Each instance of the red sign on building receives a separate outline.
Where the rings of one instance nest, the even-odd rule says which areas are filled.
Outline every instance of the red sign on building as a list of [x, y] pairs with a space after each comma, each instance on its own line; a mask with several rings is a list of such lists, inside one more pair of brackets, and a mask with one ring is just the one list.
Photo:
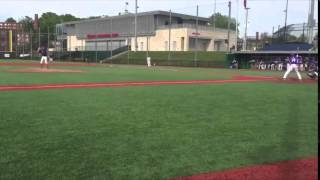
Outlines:
[[117, 33], [113, 33], [109, 34], [87, 34], [87, 39], [93, 39], [106, 38], [117, 37], [120, 35]]

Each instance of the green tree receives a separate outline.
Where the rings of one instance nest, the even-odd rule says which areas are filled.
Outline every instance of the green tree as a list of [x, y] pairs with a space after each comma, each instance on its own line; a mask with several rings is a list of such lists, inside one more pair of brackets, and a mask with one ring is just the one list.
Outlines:
[[21, 23], [23, 27], [23, 31], [26, 32], [33, 32], [33, 19], [31, 17], [27, 16], [26, 16], [22, 18], [17, 22], [20, 23]]
[[80, 19], [70, 14], [61, 15], [57, 15], [56, 13], [51, 12], [47, 12], [43, 14], [42, 15], [40, 18], [40, 25], [41, 33], [47, 33], [49, 29], [50, 34], [51, 33], [55, 32], [55, 28], [56, 24], [58, 24], [64, 22], [75, 21]]
[[87, 18], [84, 19], [96, 19], [101, 17], [99, 16], [91, 16]]
[[298, 37], [297, 41], [300, 42], [306, 42], [307, 41], [307, 37], [306, 34], [302, 34]]
[[68, 22], [73, 21], [80, 20], [80, 18], [78, 18], [70, 14], [64, 14], [66, 15], [61, 15], [60, 17], [62, 22]]
[[[48, 30], [49, 32], [49, 40], [51, 41], [55, 40], [55, 36], [53, 34], [55, 33], [55, 29], [56, 25], [63, 22], [66, 22], [78, 20], [80, 19], [70, 14], [60, 15], [55, 14], [57, 13], [49, 12], [45, 12], [47, 13], [43, 13], [39, 20], [40, 22], [40, 30], [42, 35], [41, 36], [41, 44], [47, 44], [48, 42]], [[49, 45], [50, 47], [50, 44]]]
[[[23, 47], [24, 45], [23, 49], [26, 51], [24, 52], [29, 52], [31, 48], [31, 45], [33, 50], [37, 50], [36, 49], [38, 45], [36, 39], [35, 41], [36, 37], [32, 34], [34, 32], [33, 25], [33, 19], [31, 17], [27, 16], [23, 17], [18, 20], [18, 23], [22, 24], [22, 30], [17, 33], [21, 34], [23, 32], [24, 34], [28, 34], [32, 43], [32, 46], [30, 43], [24, 42]], [[20, 48], [20, 52], [22, 48], [22, 46], [21, 45]]]
[[[209, 18], [210, 26], [213, 26], [214, 22], [214, 18], [215, 20], [215, 27], [220, 28], [227, 29], [228, 27], [228, 18], [229, 20], [228, 16], [223, 15], [219, 13], [216, 13], [212, 15]], [[231, 30], [236, 30], [236, 20], [235, 18], [231, 18], [230, 27]], [[238, 24], [239, 26], [239, 23]]]
[[51, 12], [47, 12], [43, 14], [42, 15], [39, 20], [40, 22], [40, 29], [41, 33], [47, 33], [48, 31], [52, 33], [55, 32], [55, 25], [61, 22], [60, 19], [60, 17], [56, 14]]
[[16, 23], [17, 22], [14, 18], [10, 17], [8, 18], [7, 18], [5, 22], [8, 23]]

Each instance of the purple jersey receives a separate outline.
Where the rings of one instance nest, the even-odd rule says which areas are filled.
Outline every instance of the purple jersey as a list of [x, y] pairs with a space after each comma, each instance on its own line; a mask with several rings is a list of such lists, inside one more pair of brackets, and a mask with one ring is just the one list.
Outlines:
[[289, 59], [289, 63], [292, 64], [299, 64], [300, 63], [299, 60], [300, 58], [296, 56], [294, 57], [290, 57]]

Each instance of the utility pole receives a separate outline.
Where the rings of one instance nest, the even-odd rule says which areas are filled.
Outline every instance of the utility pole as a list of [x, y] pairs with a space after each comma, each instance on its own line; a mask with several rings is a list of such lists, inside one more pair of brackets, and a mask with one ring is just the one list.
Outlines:
[[97, 64], [97, 59], [98, 55], [97, 50], [97, 22], [95, 22], [95, 60]]
[[30, 38], [30, 52], [31, 56], [30, 56], [32, 60], [33, 56], [33, 46], [32, 48], [33, 40], [33, 32], [31, 29]]
[[228, 52], [230, 49], [230, 30], [231, 16], [231, 1], [229, 1], [228, 6], [229, 10], [228, 19], [228, 29], [227, 40], [228, 38], [227, 47]]
[[215, 22], [216, 24], [216, 0], [214, 0], [214, 11], [213, 22], [213, 26], [215, 32], [216, 25]]
[[245, 32], [244, 47], [244, 48], [242, 49], [247, 50], [247, 31], [248, 17], [248, 10], [251, 9], [246, 7], [245, 9], [246, 13], [246, 19]]
[[305, 31], [304, 33], [305, 29], [305, 23], [303, 23], [303, 27], [302, 36], [302, 41], [305, 42], [305, 37], [304, 39], [305, 35]]
[[113, 51], [113, 19], [112, 18], [110, 19], [111, 27], [110, 25], [111, 29], [111, 45], [110, 54], [110, 58], [112, 61]]
[[198, 44], [198, 6], [197, 4], [197, 9], [196, 24], [196, 34], [195, 49], [195, 57], [194, 55], [195, 66], [197, 66], [197, 58]]
[[128, 14], [128, 2], [125, 2], [125, 14]]
[[[213, 31], [215, 34], [215, 30], [216, 26], [215, 28], [216, 14], [216, 0], [214, 0], [214, 10], [212, 19], [213, 23]], [[213, 35], [212, 43], [213, 51], [215, 51], [214, 39], [215, 35]]]
[[235, 51], [236, 51], [239, 49], [237, 48], [238, 44], [238, 11], [239, 5], [238, 7], [239, 0], [236, 1], [237, 5], [236, 3], [237, 7], [236, 14], [237, 12], [236, 17], [236, 34], [235, 47]]
[[39, 47], [41, 47], [41, 37], [39, 36], [41, 36], [40, 32], [41, 33], [40, 29], [41, 31], [40, 27], [40, 23], [39, 25], [38, 32], [38, 38], [39, 42], [38, 43]]
[[274, 34], [274, 25], [272, 28], [272, 35], [271, 44], [273, 44]]
[[138, 10], [137, 2], [138, 4], [137, 0], [135, 0], [135, 46], [134, 44], [135, 47], [134, 52], [138, 51], [137, 50], [137, 8]]
[[48, 40], [47, 45], [48, 50], [49, 48], [49, 44], [50, 46], [49, 39], [50, 39], [49, 32], [49, 26], [47, 29], [48, 32], [47, 37], [47, 42]]
[[169, 22], [169, 39], [168, 48], [169, 46], [168, 60], [169, 62], [171, 55], [171, 32], [172, 18], [172, 14], [170, 9]]
[[[132, 49], [132, 41], [131, 36], [132, 38], [131, 29], [132, 21], [129, 20], [128, 23], [129, 23], [128, 25], [129, 29], [127, 43], [128, 48], [127, 61], [128, 65], [130, 62], [129, 63], [130, 59], [129, 61], [130, 57], [130, 52]], [[129, 19], [131, 19], [131, 15], [129, 15]]]
[[22, 50], [23, 52], [23, 56], [25, 54], [24, 49], [25, 51], [25, 37], [26, 39], [25, 33], [23, 28], [22, 30], [22, 34], [23, 42], [22, 40], [23, 44], [23, 48]]
[[149, 36], [147, 36], [147, 59], [149, 56]]
[[287, 25], [287, 20], [288, 6], [288, 0], [286, 2], [286, 8], [284, 12], [285, 12], [285, 19], [284, 32], [284, 41], [286, 41], [286, 37]]

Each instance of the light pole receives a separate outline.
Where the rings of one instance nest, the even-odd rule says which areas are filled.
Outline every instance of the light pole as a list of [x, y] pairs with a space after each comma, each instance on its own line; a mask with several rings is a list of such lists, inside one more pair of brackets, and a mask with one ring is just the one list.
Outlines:
[[238, 49], [237, 47], [238, 45], [238, 6], [239, 8], [238, 4], [239, 2], [240, 1], [236, 0], [237, 7], [236, 14], [236, 34], [235, 47], [235, 51], [239, 50]]
[[245, 32], [244, 47], [244, 48], [242, 49], [247, 50], [247, 32], [248, 18], [248, 10], [251, 9], [246, 7], [245, 9], [246, 11], [246, 19]]
[[169, 61], [170, 61], [171, 55], [171, 30], [172, 18], [171, 20], [172, 16], [171, 10], [170, 9], [169, 20], [169, 39], [168, 37], [169, 41], [169, 45], [168, 43], [169, 47], [168, 60]]
[[213, 26], [215, 32], [216, 25], [215, 27], [216, 19], [216, 0], [214, 0], [214, 11], [213, 22]]
[[308, 43], [311, 44], [313, 40], [313, 34], [314, 18], [314, 0], [309, 0], [311, 1], [310, 4], [309, 10], [308, 25]]
[[212, 21], [213, 25], [213, 30], [214, 34], [212, 40], [212, 42], [213, 46], [212, 44], [213, 49], [211, 50], [215, 51], [214, 41], [215, 35], [215, 22], [216, 18], [215, 20], [216, 12], [216, 0], [214, 0], [214, 10], [212, 18], [213, 23]]
[[135, 49], [134, 50], [136, 53], [137, 49], [137, 8], [138, 10], [137, 2], [138, 4], [137, 0], [135, 0]]
[[125, 14], [128, 14], [128, 7], [129, 3], [127, 2], [125, 2]]
[[111, 31], [111, 45], [110, 54], [110, 58], [112, 61], [113, 51], [113, 20], [111, 17], [110, 21], [111, 27], [110, 25]]
[[284, 32], [284, 41], [286, 41], [286, 37], [287, 25], [287, 19], [288, 5], [288, 0], [286, 2], [286, 9], [284, 10], [285, 14], [285, 19]]
[[227, 49], [229, 52], [230, 48], [230, 29], [231, 15], [231, 1], [229, 1], [228, 4], [229, 11], [228, 16], [228, 29], [227, 40], [228, 38]]
[[195, 42], [195, 48], [194, 61], [196, 68], [197, 66], [197, 59], [198, 59], [197, 55], [198, 51], [197, 53], [198, 49], [198, 14], [199, 8], [197, 4], [197, 9], [196, 10], [197, 14], [196, 19], [196, 35], [195, 33], [196, 37]]

